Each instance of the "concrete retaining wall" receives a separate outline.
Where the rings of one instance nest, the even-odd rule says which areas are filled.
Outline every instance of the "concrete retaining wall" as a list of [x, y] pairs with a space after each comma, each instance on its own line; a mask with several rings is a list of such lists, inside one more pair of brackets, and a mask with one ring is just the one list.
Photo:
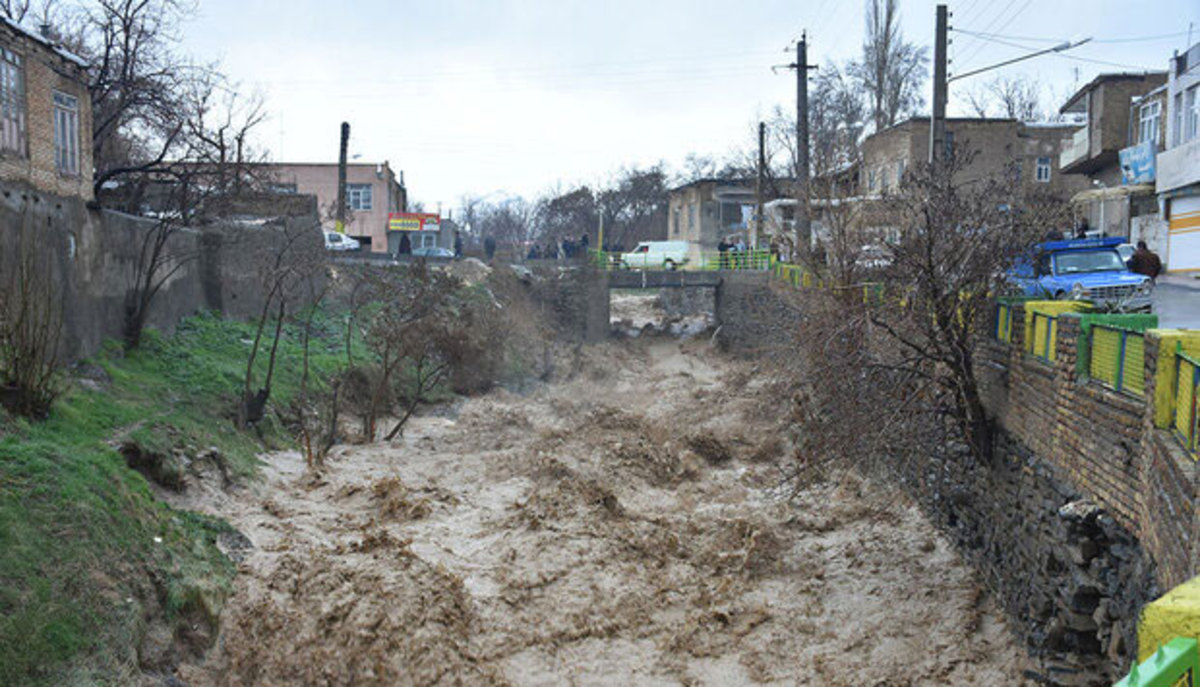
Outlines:
[[[123, 335], [127, 296], [134, 287], [136, 267], [146, 236], [155, 226], [154, 221], [119, 213], [88, 209], [80, 199], [57, 197], [14, 183], [0, 183], [0, 249], [13, 252], [24, 227], [26, 236], [33, 236], [38, 250], [46, 253], [54, 278], [56, 296], [62, 301], [64, 322], [62, 344], [64, 357], [73, 361], [94, 354], [106, 340], [118, 339]], [[169, 332], [182, 317], [207, 309], [216, 310], [236, 319], [256, 316], [264, 303], [260, 284], [261, 264], [289, 232], [302, 236], [300, 243], [310, 244], [303, 250], [323, 250], [313, 205], [313, 214], [293, 214], [252, 222], [231, 222], [173, 232], [168, 249], [174, 255], [185, 256], [180, 267], [167, 279], [151, 305], [148, 326]], [[296, 303], [304, 300], [303, 288], [295, 295]], [[312, 278], [324, 279], [318, 268]]]

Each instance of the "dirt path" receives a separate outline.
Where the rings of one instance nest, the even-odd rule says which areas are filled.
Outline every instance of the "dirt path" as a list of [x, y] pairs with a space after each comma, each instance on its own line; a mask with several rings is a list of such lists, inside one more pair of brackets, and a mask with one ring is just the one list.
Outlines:
[[856, 482], [814, 485], [790, 505], [776, 495], [783, 401], [748, 365], [718, 357], [701, 341], [651, 339], [587, 350], [572, 378], [523, 397], [501, 391], [466, 402], [455, 416], [419, 418], [400, 443], [342, 448], [318, 478], [305, 476], [299, 455], [270, 455], [267, 481], [259, 490], [216, 505], [256, 546], [242, 563], [234, 594], [224, 614], [221, 643], [204, 666], [186, 666], [181, 675], [189, 684], [278, 685], [518, 684], [522, 685], [961, 684], [1018, 684], [1025, 659], [970, 572], [915, 510], [893, 494], [885, 498]]

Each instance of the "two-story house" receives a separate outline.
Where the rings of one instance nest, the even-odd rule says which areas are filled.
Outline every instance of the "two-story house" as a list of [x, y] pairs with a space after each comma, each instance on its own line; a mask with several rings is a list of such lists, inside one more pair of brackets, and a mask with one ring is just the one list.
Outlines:
[[[1144, 132], [1149, 142], [1157, 133], [1151, 123], [1154, 118], [1153, 98], [1147, 96], [1167, 82], [1165, 72], [1101, 74], [1073, 94], [1059, 110], [1063, 115], [1073, 115], [1085, 123], [1073, 133], [1070, 143], [1059, 156], [1059, 168], [1064, 174], [1085, 180], [1086, 189], [1073, 199], [1076, 210], [1092, 229], [1106, 236], [1130, 236], [1133, 218], [1156, 213], [1152, 186], [1143, 181], [1137, 182], [1122, 173], [1121, 151], [1138, 142], [1142, 134], [1141, 119], [1144, 113], [1148, 121]], [[1140, 103], [1145, 98], [1146, 109], [1135, 108], [1135, 100]]]
[[0, 181], [24, 183], [44, 192], [92, 200], [93, 196], [92, 133], [92, 113], [85, 62], [40, 34], [0, 17]]
[[[965, 155], [967, 161], [957, 173], [956, 181], [963, 183], [986, 178], [1015, 177], [1026, 192], [1045, 198], [1058, 198], [1065, 202], [1086, 187], [1086, 180], [1058, 173], [1055, 162], [1071, 138], [1075, 125], [1056, 123], [1024, 123], [1013, 119], [991, 118], [949, 118], [946, 123], [946, 145], [957, 155]], [[928, 160], [930, 142], [928, 117], [913, 117], [868, 137], [863, 143], [858, 185], [859, 200], [869, 204], [860, 211], [864, 245], [887, 238], [892, 228], [887, 226], [889, 214], [873, 211], [869, 201], [900, 191], [902, 181], [907, 171]]]
[[1200, 272], [1200, 42], [1182, 54], [1173, 57], [1167, 85], [1164, 150], [1157, 156], [1155, 188], [1168, 223], [1167, 244], [1162, 256], [1170, 272]]
[[[407, 197], [402, 171], [398, 177], [385, 160], [381, 163], [352, 163], [347, 165], [346, 184], [346, 198], [349, 221], [345, 232], [361, 242], [364, 251], [388, 252], [389, 215], [407, 211]], [[267, 165], [276, 191], [316, 195], [319, 209], [323, 216], [333, 217], [336, 208], [338, 193], [338, 163], [276, 163]], [[328, 229], [332, 230], [333, 223], [330, 218]]]

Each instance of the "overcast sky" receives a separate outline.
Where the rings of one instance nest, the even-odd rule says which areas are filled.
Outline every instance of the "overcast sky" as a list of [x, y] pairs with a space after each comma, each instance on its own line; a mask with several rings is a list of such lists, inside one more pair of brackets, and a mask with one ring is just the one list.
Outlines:
[[[261, 89], [273, 114], [261, 138], [275, 160], [336, 162], [340, 121], [352, 123], [351, 153], [373, 162], [386, 160], [403, 173], [411, 196], [433, 210], [439, 202], [452, 208], [463, 195], [538, 194], [557, 184], [600, 182], [622, 166], [664, 162], [677, 167], [689, 152], [719, 156], [752, 143], [755, 121], [778, 105], [794, 108], [794, 76], [770, 69], [791, 59], [783, 50], [807, 27], [811, 63], [841, 62], [859, 53], [863, 31], [863, 0], [723, 0], [494, 0], [343, 0], [201, 0], [199, 16], [187, 26], [187, 49], [200, 59], [220, 59], [226, 71], [247, 89]], [[1194, 23], [1193, 42], [1200, 41], [1200, 0], [965, 0], [949, 2], [952, 28], [1016, 37], [1003, 46], [952, 32], [952, 75], [1021, 55], [1025, 46], [1042, 48], [1062, 39], [1093, 37], [1093, 42], [1072, 52], [1076, 59], [1046, 55], [994, 73], [1029, 72], [1058, 100], [1101, 72], [1165, 68], [1171, 52], [1187, 48], [1189, 23]], [[932, 45], [935, 1], [901, 0], [902, 28], [908, 41]], [[951, 114], [964, 114], [958, 94], [991, 74], [951, 84]]]

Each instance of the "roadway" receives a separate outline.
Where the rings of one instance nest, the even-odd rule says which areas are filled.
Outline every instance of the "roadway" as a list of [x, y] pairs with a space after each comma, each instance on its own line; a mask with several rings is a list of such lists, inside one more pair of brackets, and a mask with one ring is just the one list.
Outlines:
[[1159, 278], [1155, 288], [1153, 312], [1159, 315], [1159, 327], [1164, 328], [1177, 328], [1200, 329], [1200, 280], [1185, 276], [1168, 275]]

